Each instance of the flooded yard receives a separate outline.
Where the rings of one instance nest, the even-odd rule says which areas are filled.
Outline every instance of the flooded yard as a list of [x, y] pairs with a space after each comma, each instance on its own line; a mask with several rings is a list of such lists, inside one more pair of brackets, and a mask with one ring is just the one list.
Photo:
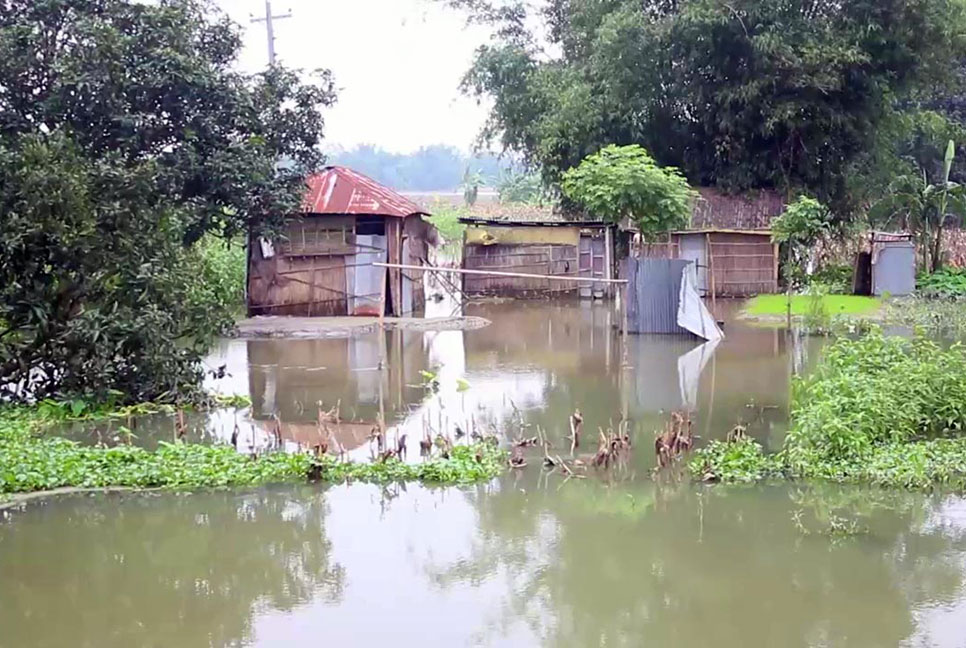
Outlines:
[[[787, 426], [790, 376], [809, 369], [821, 353], [822, 340], [727, 321], [725, 339], [714, 345], [670, 336], [630, 336], [625, 344], [614, 328], [616, 313], [604, 304], [517, 303], [480, 305], [467, 310], [494, 322], [483, 330], [435, 332], [395, 331], [343, 339], [224, 341], [209, 361], [228, 373], [213, 383], [221, 392], [251, 395], [252, 408], [187, 416], [191, 439], [228, 442], [234, 434], [240, 452], [264, 451], [275, 444], [292, 451], [318, 443], [318, 412], [338, 409], [337, 443], [351, 457], [368, 457], [370, 428], [381, 418], [409, 445], [408, 461], [419, 461], [418, 442], [428, 430], [464, 435], [497, 433], [505, 442], [544, 430], [559, 452], [569, 451], [569, 415], [580, 410], [587, 439], [577, 455], [595, 448], [597, 431], [629, 419], [634, 448], [628, 466], [605, 476], [571, 480], [544, 471], [536, 448], [527, 466], [475, 487], [460, 488], [294, 485], [244, 491], [71, 496], [35, 503], [0, 516], [0, 646], [288, 646], [292, 645], [503, 646], [966, 646], [966, 500], [956, 496], [802, 484], [743, 487], [701, 486], [672, 471], [653, 478], [653, 438], [673, 411], [688, 411], [700, 444], [740, 425], [771, 449], [780, 445]], [[152, 445], [173, 439], [177, 417], [157, 417], [70, 431], [82, 441]]]

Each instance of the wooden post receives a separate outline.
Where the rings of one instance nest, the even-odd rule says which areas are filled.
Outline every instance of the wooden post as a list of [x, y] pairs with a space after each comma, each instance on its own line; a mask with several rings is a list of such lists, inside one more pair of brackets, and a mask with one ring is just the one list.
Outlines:
[[[605, 272], [604, 279], [613, 279], [613, 237], [612, 226], [608, 225], [605, 228]], [[611, 286], [606, 286], [606, 294], [608, 298], [613, 297]]]
[[706, 249], [708, 260], [708, 269], [710, 286], [712, 301], [712, 312], [715, 317], [717, 317], [716, 308], [716, 292], [714, 264], [713, 246], [711, 240], [711, 232], [706, 233]]
[[379, 318], [380, 326], [382, 326], [384, 322], [386, 303], [386, 284], [388, 280], [388, 268], [383, 268], [383, 272], [380, 289], [379, 312]]

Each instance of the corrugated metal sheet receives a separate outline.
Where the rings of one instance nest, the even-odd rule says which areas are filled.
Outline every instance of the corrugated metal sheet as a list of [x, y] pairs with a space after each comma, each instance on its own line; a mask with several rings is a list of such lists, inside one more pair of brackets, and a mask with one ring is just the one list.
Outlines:
[[628, 280], [626, 291], [627, 301], [627, 327], [629, 333], [658, 334], [692, 334], [710, 340], [720, 339], [722, 333], [710, 313], [702, 302], [695, 288], [694, 267], [692, 262], [678, 259], [643, 258], [626, 258], [622, 264], [622, 276]]
[[915, 249], [914, 244], [908, 241], [894, 241], [888, 242], [876, 243], [872, 261], [873, 273], [873, 291], [876, 296], [881, 296], [887, 294], [891, 296], [902, 296], [911, 294], [915, 289]]
[[307, 181], [308, 188], [303, 205], [304, 212], [319, 214], [342, 214], [384, 216], [403, 218], [415, 214], [426, 214], [426, 211], [414, 202], [360, 173], [344, 167], [330, 166], [321, 172], [309, 177]]
[[628, 298], [628, 333], [653, 333], [676, 334], [688, 333], [677, 324], [682, 273], [690, 262], [678, 259], [628, 258], [622, 264], [622, 276], [629, 281], [626, 293]]

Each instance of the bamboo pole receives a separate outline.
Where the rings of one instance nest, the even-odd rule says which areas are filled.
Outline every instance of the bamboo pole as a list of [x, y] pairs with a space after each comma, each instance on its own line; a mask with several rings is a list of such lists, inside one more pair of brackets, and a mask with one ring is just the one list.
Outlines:
[[716, 290], [715, 279], [714, 256], [712, 249], [711, 234], [707, 232], [706, 237], [706, 243], [709, 267], [710, 281], [712, 304], [712, 311], [716, 318]]
[[580, 282], [626, 284], [628, 280], [620, 279], [608, 279], [592, 277], [579, 277], [506, 272], [489, 271], [454, 268], [445, 268], [437, 267], [375, 262], [373, 265], [379, 267], [416, 270], [436, 272], [477, 275], [498, 276]]

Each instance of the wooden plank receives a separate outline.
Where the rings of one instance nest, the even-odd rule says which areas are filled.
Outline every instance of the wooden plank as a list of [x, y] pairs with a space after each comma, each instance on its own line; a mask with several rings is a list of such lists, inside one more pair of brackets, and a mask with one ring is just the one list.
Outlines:
[[389, 263], [377, 263], [373, 266], [392, 268], [471, 275], [482, 275], [525, 278], [544, 279], [564, 281], [600, 283], [621, 284], [627, 283], [626, 279], [612, 279], [572, 276], [550, 275], [544, 275], [524, 273], [502, 272], [466, 269], [423, 266], [417, 266]]

